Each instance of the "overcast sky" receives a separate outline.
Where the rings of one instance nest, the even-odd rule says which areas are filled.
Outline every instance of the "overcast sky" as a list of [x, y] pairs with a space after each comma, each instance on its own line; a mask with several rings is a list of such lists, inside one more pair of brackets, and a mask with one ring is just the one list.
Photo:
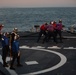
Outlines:
[[76, 0], [0, 0], [0, 7], [76, 7]]

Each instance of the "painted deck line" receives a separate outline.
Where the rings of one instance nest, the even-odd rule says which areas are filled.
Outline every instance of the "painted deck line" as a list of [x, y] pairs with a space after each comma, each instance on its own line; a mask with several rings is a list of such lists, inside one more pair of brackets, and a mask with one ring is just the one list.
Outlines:
[[60, 49], [62, 48], [57, 46], [54, 46], [50, 47], [47, 48], [51, 49]]
[[35, 46], [37, 47], [33, 47], [31, 48], [35, 48], [39, 49], [46, 48], [41, 46]]
[[[10, 70], [9, 67], [5, 67], [8, 71], [10, 74], [11, 75], [18, 75], [14, 70]], [[0, 62], [3, 63], [1, 54], [0, 57]], [[8, 57], [7, 60], [8, 61], [11, 59]]]
[[10, 75], [18, 75], [15, 71], [8, 68], [8, 67], [4, 67], [9, 71]]
[[76, 48], [72, 47], [65, 47], [62, 49], [76, 49]]
[[29, 48], [29, 46], [25, 46], [27, 45], [19, 47], [20, 48]]
[[36, 61], [29, 61], [25, 62], [27, 65], [31, 65], [40, 64]]
[[75, 36], [62, 36], [65, 38], [76, 38]]

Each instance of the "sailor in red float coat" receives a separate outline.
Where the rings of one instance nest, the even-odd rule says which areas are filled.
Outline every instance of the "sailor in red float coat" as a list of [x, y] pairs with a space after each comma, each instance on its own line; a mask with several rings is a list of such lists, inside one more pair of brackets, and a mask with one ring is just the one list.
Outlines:
[[39, 35], [37, 41], [38, 43], [42, 35], [46, 35], [46, 29], [47, 23], [46, 23], [42, 25], [41, 24]]

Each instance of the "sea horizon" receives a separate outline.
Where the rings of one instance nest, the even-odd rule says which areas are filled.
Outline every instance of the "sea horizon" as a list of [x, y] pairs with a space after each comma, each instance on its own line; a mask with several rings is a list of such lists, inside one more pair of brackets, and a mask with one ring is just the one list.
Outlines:
[[64, 6], [60, 7], [50, 7], [46, 6], [48, 7], [44, 6], [46, 7], [0, 7], [1, 8], [76, 8], [75, 6], [71, 7], [73, 6], [69, 7], [62, 7]]

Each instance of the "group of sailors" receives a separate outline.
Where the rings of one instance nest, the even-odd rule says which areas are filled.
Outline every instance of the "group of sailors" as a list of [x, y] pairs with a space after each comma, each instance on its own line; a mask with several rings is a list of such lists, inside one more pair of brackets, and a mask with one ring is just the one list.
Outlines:
[[57, 35], [59, 35], [60, 42], [62, 43], [62, 20], [59, 20], [59, 22], [57, 24], [56, 21], [53, 21], [48, 24], [46, 23], [40, 26], [40, 30], [39, 35], [37, 41], [38, 43], [42, 35], [44, 35], [43, 42], [41, 43], [48, 42], [49, 41], [51, 37], [53, 37], [53, 41], [56, 43], [58, 43], [58, 40]]
[[[8, 32], [6, 32], [5, 33], [1, 35], [1, 43], [2, 43], [2, 60], [3, 60], [3, 67], [9, 67], [10, 66], [10, 69], [12, 69], [15, 70], [14, 66], [13, 67], [16, 58], [17, 59], [17, 66], [22, 66], [22, 64], [20, 64], [20, 50], [19, 50], [19, 42], [18, 39], [19, 39], [19, 35], [17, 33], [18, 32], [18, 29], [16, 28], [13, 29], [12, 33], [9, 34]], [[7, 56], [10, 55], [10, 63], [9, 64], [6, 61]], [[12, 59], [11, 59], [12, 58]], [[10, 65], [9, 65], [10, 64]]]
[[[0, 34], [0, 42], [1, 40], [2, 46], [2, 55], [3, 65], [4, 67], [8, 67], [9, 66], [7, 62], [6, 63], [6, 59], [9, 52], [10, 58], [10, 69], [16, 70], [15, 69], [13, 66], [16, 58], [17, 60], [17, 66], [22, 66], [22, 64], [20, 64], [20, 55], [19, 44], [19, 40], [18, 42], [19, 38], [19, 35], [17, 34], [18, 30], [17, 28], [14, 28], [11, 34], [7, 33], [7, 32], [1, 35]], [[39, 35], [37, 41], [38, 43], [42, 35], [44, 35], [43, 42], [41, 43], [48, 42], [49, 41], [51, 37], [53, 37], [53, 41], [56, 43], [58, 43], [57, 36], [58, 35], [59, 35], [60, 41], [61, 43], [62, 41], [62, 30], [61, 32], [62, 28], [62, 20], [58, 20], [60, 21], [57, 23], [55, 21], [48, 23], [50, 24], [44, 23], [46, 24], [41, 25]], [[1, 30], [3, 26], [0, 25], [0, 33], [1, 34]], [[12, 56], [12, 60], [11, 58]]]

